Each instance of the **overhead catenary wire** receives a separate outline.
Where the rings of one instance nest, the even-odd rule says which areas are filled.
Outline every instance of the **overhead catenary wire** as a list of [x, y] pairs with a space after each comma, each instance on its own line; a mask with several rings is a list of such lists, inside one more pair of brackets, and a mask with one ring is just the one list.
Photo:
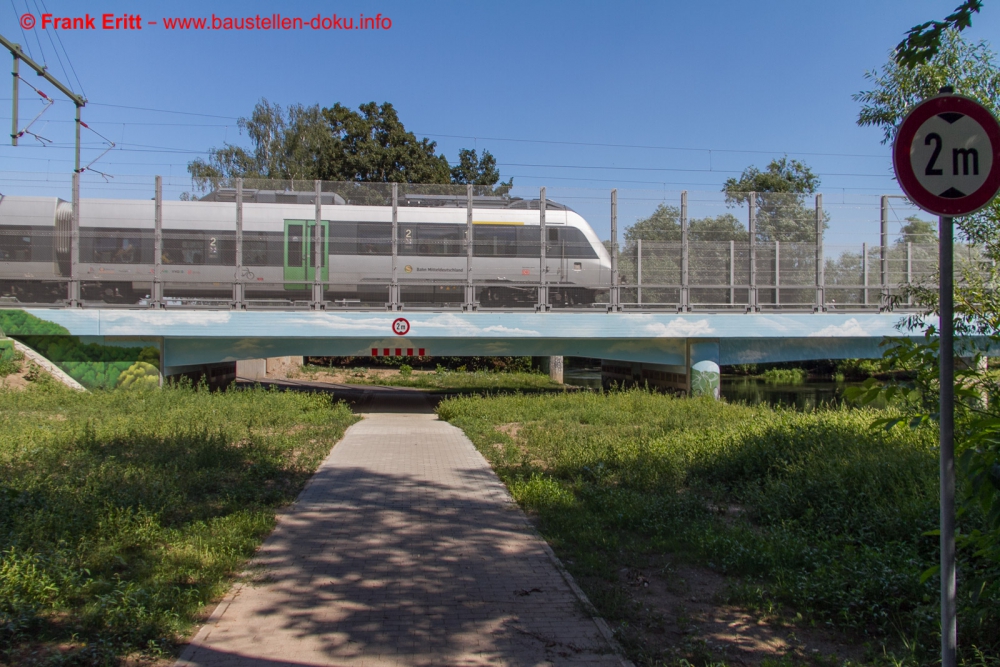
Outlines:
[[35, 58], [30, 48], [30, 43], [26, 33], [20, 21], [20, 15], [15, 4], [14, 0], [11, 0], [11, 5], [15, 21], [18, 25], [23, 39], [23, 46], [29, 56], [34, 60]]
[[[72, 60], [61, 39], [60, 31], [51, 31], [55, 33], [56, 39], [61, 47], [77, 85], [83, 97], [87, 98], [82, 82], [77, 74], [73, 65]], [[44, 11], [49, 13], [44, 0], [39, 0]], [[69, 78], [67, 74], [67, 79]]]
[[[886, 155], [851, 153], [822, 152], [746, 149], [727, 149], [700, 147], [683, 147], [595, 142], [588, 142], [536, 139], [446, 134], [442, 133], [412, 131], [416, 135], [433, 137], [543, 144], [584, 146], [593, 147], [639, 149], [734, 154], [795, 155], [822, 157], [842, 157], [886, 159]], [[239, 117], [183, 111], [92, 102], [88, 102], [88, 106], [127, 109], [155, 113], [163, 113], [215, 118], [238, 121]], [[1, 97], [0, 100], [10, 99]]]
[[[44, 30], [60, 68], [63, 78], [68, 81], [70, 77], [68, 71], [63, 63], [62, 57], [51, 34], [58, 31], [50, 30]], [[47, 9], [44, 13], [40, 7], [39, 0], [32, 0], [35, 6], [35, 15], [40, 16], [47, 12]], [[38, 30], [37, 25], [35, 30]]]

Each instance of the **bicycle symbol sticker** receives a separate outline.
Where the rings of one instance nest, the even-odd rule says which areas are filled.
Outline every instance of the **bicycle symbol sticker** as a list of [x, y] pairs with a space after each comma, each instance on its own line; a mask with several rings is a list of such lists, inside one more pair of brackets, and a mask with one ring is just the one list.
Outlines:
[[394, 333], [401, 336], [407, 334], [410, 328], [410, 323], [404, 318], [398, 318], [393, 321], [392, 325], [392, 329]]

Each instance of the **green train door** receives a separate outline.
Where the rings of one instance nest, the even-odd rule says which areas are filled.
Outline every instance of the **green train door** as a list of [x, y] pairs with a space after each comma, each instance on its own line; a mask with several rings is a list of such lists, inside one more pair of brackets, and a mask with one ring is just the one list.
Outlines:
[[[316, 223], [312, 220], [286, 220], [284, 232], [284, 280], [306, 280], [310, 284], [285, 284], [285, 290], [307, 290], [314, 279], [314, 270], [315, 266], [313, 248], [315, 228]], [[321, 280], [328, 281], [329, 277], [328, 258], [329, 254], [328, 231], [328, 221], [321, 221]]]

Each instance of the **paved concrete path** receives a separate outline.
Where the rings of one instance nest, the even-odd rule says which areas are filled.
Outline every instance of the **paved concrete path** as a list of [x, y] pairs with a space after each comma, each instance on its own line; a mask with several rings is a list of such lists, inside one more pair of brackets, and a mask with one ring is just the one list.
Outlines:
[[435, 418], [424, 395], [376, 395], [364, 407], [376, 411], [349, 429], [259, 551], [253, 583], [239, 584], [222, 602], [176, 664], [183, 667], [373, 665], [620, 665], [601, 627], [585, 613], [570, 584], [562, 577], [546, 544], [537, 537], [490, 467], [460, 430]]

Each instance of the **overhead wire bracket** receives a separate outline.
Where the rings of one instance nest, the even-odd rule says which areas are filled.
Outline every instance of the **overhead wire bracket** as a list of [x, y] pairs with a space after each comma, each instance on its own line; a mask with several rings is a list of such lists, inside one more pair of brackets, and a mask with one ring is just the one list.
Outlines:
[[89, 130], [99, 137], [106, 143], [107, 147], [102, 153], [92, 160], [85, 166], [80, 168], [77, 172], [81, 173], [88, 170], [101, 175], [106, 181], [113, 176], [92, 168], [95, 163], [116, 147], [115, 142], [105, 137], [81, 120], [79, 122], [80, 126]]
[[19, 75], [15, 73], [16, 78], [26, 84], [36, 92], [45, 104], [36, 116], [22, 129], [18, 130], [14, 136], [15, 139], [23, 137], [25, 135], [29, 135], [33, 137], [43, 145], [52, 143], [52, 140], [41, 136], [36, 133], [30, 131], [30, 129], [55, 102], [55, 100], [46, 95], [46, 94]]

